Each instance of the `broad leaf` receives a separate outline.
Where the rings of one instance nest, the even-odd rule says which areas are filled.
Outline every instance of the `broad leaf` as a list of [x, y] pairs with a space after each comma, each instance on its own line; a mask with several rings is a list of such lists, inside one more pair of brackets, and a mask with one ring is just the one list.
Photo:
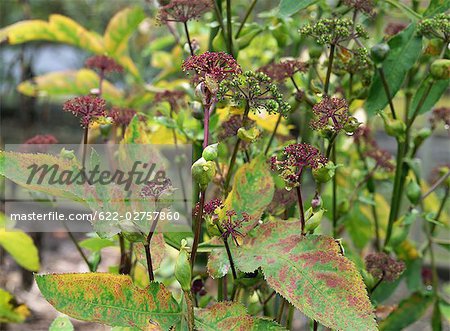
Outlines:
[[253, 159], [250, 164], [245, 164], [238, 169], [233, 180], [233, 188], [227, 197], [224, 203], [224, 207], [220, 216], [224, 218], [226, 210], [235, 210], [239, 216], [244, 212], [250, 215], [251, 220], [258, 220], [265, 208], [269, 205], [272, 200], [274, 192], [274, 183], [265, 157], [262, 155]]
[[418, 292], [413, 294], [408, 298], [402, 301], [399, 305], [397, 309], [395, 310], [384, 320], [379, 324], [380, 331], [389, 330], [401, 330], [405, 328], [420, 319], [424, 314], [432, 303], [434, 298], [430, 295], [426, 295]]
[[104, 53], [103, 41], [101, 37], [94, 32], [87, 30], [69, 17], [55, 14], [50, 16], [48, 22], [40, 20], [36, 20], [22, 21], [6, 27], [0, 31], [0, 39], [7, 39], [8, 43], [13, 45], [33, 41], [44, 40], [69, 44], [96, 53]]
[[[419, 114], [423, 114], [427, 112], [438, 102], [441, 97], [447, 90], [449, 86], [450, 79], [435, 81], [432, 86], [427, 96], [418, 113]], [[431, 77], [428, 77], [422, 81], [418, 89], [414, 95], [410, 108], [410, 112], [409, 115], [411, 116], [416, 110], [425, 93], [426, 93], [429, 88]]]
[[425, 18], [426, 17], [430, 17], [440, 13], [444, 13], [450, 9], [450, 1], [446, 0], [431, 0], [428, 7], [424, 13]]
[[[422, 38], [416, 35], [416, 24], [410, 24], [407, 28], [388, 41], [391, 50], [382, 64], [392, 99], [399, 90], [405, 78], [408, 71], [416, 62], [421, 53], [422, 47]], [[369, 114], [373, 114], [384, 109], [389, 103], [378, 72], [376, 72], [372, 82], [367, 100], [365, 106], [366, 110]]]
[[30, 314], [28, 308], [23, 304], [19, 304], [15, 303], [14, 297], [8, 292], [0, 288], [0, 323], [22, 323]]
[[[21, 93], [28, 96], [63, 97], [65, 97], [90, 94], [91, 90], [99, 87], [99, 77], [94, 71], [86, 69], [82, 69], [77, 71], [65, 71], [48, 73], [23, 82], [18, 85], [17, 90]], [[115, 105], [121, 106], [123, 102], [123, 92], [119, 90], [109, 82], [105, 80], [102, 86], [103, 91], [102, 96], [105, 100], [109, 101]]]
[[74, 331], [74, 328], [70, 320], [67, 316], [58, 316], [52, 323], [49, 328], [49, 331]]
[[0, 227], [0, 246], [8, 252], [18, 264], [28, 270], [33, 271], [38, 271], [40, 267], [38, 250], [35, 245], [31, 237], [24, 232], [16, 229], [6, 230]]
[[279, 14], [282, 16], [290, 16], [305, 8], [317, 2], [319, 0], [281, 0], [279, 6]]
[[[238, 247], [232, 246], [232, 255], [237, 268], [244, 272], [252, 272], [258, 268], [261, 268], [269, 285], [292, 304], [308, 316], [326, 326], [334, 329], [349, 330], [377, 330], [371, 305], [363, 281], [354, 264], [341, 254], [339, 246], [333, 238], [315, 235], [307, 236], [300, 236], [300, 225], [298, 221], [292, 222], [279, 220], [262, 225], [252, 233], [247, 236], [242, 246]], [[226, 254], [222, 251], [220, 255], [221, 263], [226, 264]]]
[[286, 330], [285, 328], [270, 320], [261, 318], [253, 317], [247, 314], [246, 308], [241, 304], [233, 302], [219, 302], [206, 309], [200, 309], [195, 312], [195, 322], [197, 330], [206, 331], [231, 330], [259, 331], [282, 330]]
[[115, 242], [113, 240], [100, 238], [98, 237], [94, 237], [92, 238], [88, 238], [83, 240], [79, 242], [79, 246], [83, 248], [87, 249], [93, 252], [97, 252], [102, 250], [103, 248], [115, 246]]
[[96, 322], [113, 326], [135, 327], [141, 329], [149, 329], [158, 325], [162, 330], [167, 330], [180, 323], [182, 316], [180, 307], [169, 291], [160, 283], [151, 283], [148, 288], [142, 289], [135, 286], [129, 276], [103, 273], [87, 273], [85, 274], [59, 274], [37, 275], [36, 281], [42, 294], [56, 309], [71, 317], [81, 320]]

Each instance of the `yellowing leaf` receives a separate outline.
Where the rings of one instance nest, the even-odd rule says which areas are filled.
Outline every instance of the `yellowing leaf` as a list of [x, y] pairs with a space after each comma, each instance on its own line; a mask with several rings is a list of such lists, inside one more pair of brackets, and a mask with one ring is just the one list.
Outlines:
[[38, 271], [40, 267], [39, 260], [38, 250], [35, 245], [31, 237], [24, 232], [20, 230], [13, 229], [5, 230], [4, 228], [0, 228], [0, 244], [14, 259], [17, 263], [26, 269], [32, 271]]
[[16, 304], [13, 296], [8, 292], [0, 288], [0, 323], [21, 323], [31, 314], [27, 307], [23, 304]]
[[[63, 97], [89, 94], [91, 90], [99, 87], [99, 77], [94, 71], [87, 69], [83, 69], [76, 71], [69, 71], [53, 72], [33, 78], [33, 80], [28, 80], [18, 85], [17, 90], [21, 93], [30, 96], [40, 96]], [[119, 106], [123, 103], [123, 92], [119, 90], [109, 82], [105, 80], [103, 83], [103, 93], [102, 97], [106, 100], [111, 102]]]

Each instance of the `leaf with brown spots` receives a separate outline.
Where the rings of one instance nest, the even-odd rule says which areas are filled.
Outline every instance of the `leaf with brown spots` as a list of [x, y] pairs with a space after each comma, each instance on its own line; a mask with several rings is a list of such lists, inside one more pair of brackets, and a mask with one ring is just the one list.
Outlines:
[[[232, 254], [237, 268], [244, 272], [252, 272], [258, 268], [261, 268], [269, 285], [292, 304], [309, 317], [330, 328], [342, 330], [377, 330], [373, 309], [369, 300], [364, 283], [354, 264], [341, 254], [339, 246], [332, 237], [314, 235], [304, 236], [300, 235], [300, 223], [278, 220], [261, 225], [251, 237], [247, 236], [243, 245], [238, 247], [232, 246]], [[226, 254], [221, 254], [222, 258], [226, 258]]]
[[175, 325], [179, 325], [183, 318], [181, 308], [170, 292], [160, 283], [151, 283], [145, 290], [135, 286], [129, 276], [104, 273], [93, 273], [77, 274], [54, 274], [36, 275], [36, 281], [43, 296], [59, 311], [76, 319], [100, 323], [112, 326], [134, 327], [142, 330], [147, 329], [151, 326], [166, 330]]
[[247, 314], [246, 308], [242, 304], [231, 302], [219, 302], [206, 309], [200, 309], [196, 311], [195, 321], [196, 323], [196, 328], [200, 331], [217, 331], [221, 330], [248, 331], [265, 331], [286, 330], [285, 328], [270, 320], [261, 318], [253, 317]]

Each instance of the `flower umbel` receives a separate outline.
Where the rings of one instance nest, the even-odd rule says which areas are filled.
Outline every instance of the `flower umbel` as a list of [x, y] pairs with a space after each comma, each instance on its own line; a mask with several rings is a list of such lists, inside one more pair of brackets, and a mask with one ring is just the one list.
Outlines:
[[195, 20], [200, 18], [204, 13], [210, 10], [213, 6], [212, 0], [172, 0], [166, 5], [161, 7], [159, 13], [158, 20], [163, 23], [172, 22], [178, 22], [185, 23], [191, 20]]
[[83, 96], [81, 97], [77, 97], [66, 101], [63, 107], [63, 111], [70, 112], [76, 116], [76, 117], [80, 117], [80, 121], [82, 128], [88, 128], [92, 120], [106, 115], [106, 101], [101, 98], [93, 96]]
[[367, 255], [365, 259], [367, 271], [374, 277], [379, 279], [383, 278], [383, 280], [390, 282], [395, 280], [402, 274], [406, 267], [404, 261], [398, 261], [391, 257], [385, 253], [380, 252], [378, 253], [374, 253]]
[[[23, 150], [27, 151], [28, 152], [37, 152], [44, 153], [48, 151], [49, 147], [48, 145], [52, 144], [56, 144], [59, 142], [58, 141], [54, 136], [50, 134], [45, 134], [47, 135], [35, 135], [34, 137], [30, 138], [24, 142]], [[33, 145], [31, 146], [25, 146], [27, 145]]]
[[117, 63], [116, 62], [115, 60], [107, 56], [103, 55], [97, 55], [87, 59], [85, 63], [86, 67], [90, 68], [95, 69], [103, 73], [117, 72], [121, 72], [123, 71], [123, 67]]
[[233, 220], [233, 217], [238, 214], [233, 210], [228, 210], [226, 213], [227, 218], [221, 222], [221, 226], [223, 230], [222, 237], [226, 240], [231, 236], [236, 245], [239, 246], [238, 237], [244, 237], [244, 235], [238, 230], [242, 225], [245, 222], [249, 221], [250, 218], [248, 214], [244, 212], [242, 214], [242, 218], [238, 220]]
[[283, 101], [283, 97], [276, 86], [267, 75], [261, 72], [256, 72], [248, 71], [229, 80], [222, 82], [219, 89], [219, 97], [222, 98], [229, 97], [234, 104], [239, 107], [247, 106], [251, 111], [256, 112], [266, 111], [268, 113], [280, 113], [285, 115], [289, 112], [291, 107], [288, 103]]
[[234, 75], [241, 73], [241, 68], [234, 58], [230, 55], [224, 52], [206, 52], [199, 55], [193, 55], [183, 62], [182, 67], [183, 71], [193, 71], [197, 74], [196, 80], [200, 82], [213, 80], [214, 82], [218, 83]]
[[419, 23], [418, 28], [418, 33], [430, 39], [437, 38], [441, 39], [445, 42], [450, 42], [450, 15], [445, 13], [441, 13], [432, 18], [423, 20]]
[[126, 108], [113, 107], [111, 110], [109, 115], [110, 115], [116, 125], [125, 126], [127, 126], [131, 121], [136, 113], [136, 111], [132, 109]]
[[223, 203], [221, 199], [215, 198], [204, 204], [204, 214], [211, 215], [213, 215], [216, 209], [222, 207]]
[[311, 127], [317, 130], [324, 129], [329, 129], [335, 132], [342, 130], [349, 120], [349, 107], [345, 99], [337, 98], [331, 98], [326, 96], [318, 103], [313, 107], [313, 112], [317, 118], [311, 121]]
[[374, 16], [374, 10], [373, 12], [374, 5], [372, 0], [343, 0], [343, 2], [346, 6], [354, 8], [356, 10], [366, 14], [370, 16]]
[[298, 72], [306, 72], [308, 68], [308, 64], [299, 60], [285, 60], [278, 63], [271, 63], [262, 67], [257, 71], [265, 73], [268, 76], [274, 81], [278, 82], [282, 82], [287, 79], [292, 77]]
[[322, 165], [324, 165], [329, 161], [320, 152], [317, 148], [308, 144], [301, 143], [297, 144], [292, 144], [284, 148], [283, 152], [283, 156], [280, 160], [275, 156], [271, 158], [272, 169], [277, 170], [288, 185], [288, 187], [295, 187], [299, 185], [301, 176], [304, 168], [310, 168], [315, 169]]

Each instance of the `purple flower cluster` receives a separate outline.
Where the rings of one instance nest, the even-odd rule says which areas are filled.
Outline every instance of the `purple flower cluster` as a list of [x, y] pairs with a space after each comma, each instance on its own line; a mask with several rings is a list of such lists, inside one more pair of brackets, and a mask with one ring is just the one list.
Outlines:
[[77, 97], [69, 100], [64, 103], [63, 110], [67, 112], [71, 112], [75, 116], [80, 118], [81, 127], [86, 128], [90, 125], [92, 120], [99, 117], [106, 116], [106, 101], [100, 97], [90, 96], [83, 96], [81, 97]]
[[406, 267], [404, 261], [398, 261], [383, 252], [368, 254], [365, 259], [367, 271], [373, 276], [378, 279], [382, 278], [386, 281], [391, 282], [395, 280], [402, 274]]
[[222, 236], [225, 240], [229, 237], [231, 236], [237, 247], [238, 245], [239, 247], [238, 237], [244, 237], [244, 235], [238, 230], [242, 225], [245, 222], [249, 221], [250, 217], [247, 213], [243, 212], [242, 214], [242, 218], [238, 220], [233, 220], [233, 217], [237, 215], [237, 213], [233, 210], [228, 210], [226, 213], [227, 218], [221, 222], [221, 226], [223, 230]]
[[159, 13], [158, 17], [158, 21], [163, 23], [172, 22], [178, 22], [185, 23], [191, 20], [195, 20], [200, 18], [204, 13], [210, 10], [213, 6], [213, 2], [210, 0], [172, 0], [166, 5], [161, 7]]
[[[22, 149], [27, 152], [37, 152], [44, 153], [48, 151], [49, 145], [58, 143], [58, 141], [54, 136], [50, 134], [45, 134], [47, 135], [35, 135], [34, 137], [30, 138], [24, 142], [24, 145]], [[31, 145], [33, 146], [28, 146]]]
[[85, 63], [86, 67], [94, 69], [96, 69], [102, 73], [118, 72], [122, 72], [124, 68], [120, 65], [113, 59], [107, 56], [103, 55], [97, 55], [87, 59]]
[[347, 102], [345, 99], [325, 96], [319, 103], [315, 104], [313, 108], [313, 112], [317, 117], [310, 122], [312, 128], [318, 130], [325, 129], [329, 129], [335, 132], [342, 130], [349, 120], [349, 107]]
[[220, 207], [222, 207], [223, 203], [221, 199], [215, 198], [211, 200], [204, 205], [204, 213], [207, 215], [213, 215], [216, 209]]
[[120, 126], [127, 126], [131, 121], [135, 115], [136, 111], [132, 109], [126, 108], [113, 107], [110, 112], [109, 114], [112, 119], [113, 119], [114, 123]]
[[274, 63], [268, 64], [260, 68], [258, 71], [265, 73], [268, 76], [274, 81], [278, 82], [282, 82], [287, 79], [293, 77], [295, 73], [300, 72], [306, 72], [308, 69], [308, 64], [299, 60], [285, 60], [278, 63]]

